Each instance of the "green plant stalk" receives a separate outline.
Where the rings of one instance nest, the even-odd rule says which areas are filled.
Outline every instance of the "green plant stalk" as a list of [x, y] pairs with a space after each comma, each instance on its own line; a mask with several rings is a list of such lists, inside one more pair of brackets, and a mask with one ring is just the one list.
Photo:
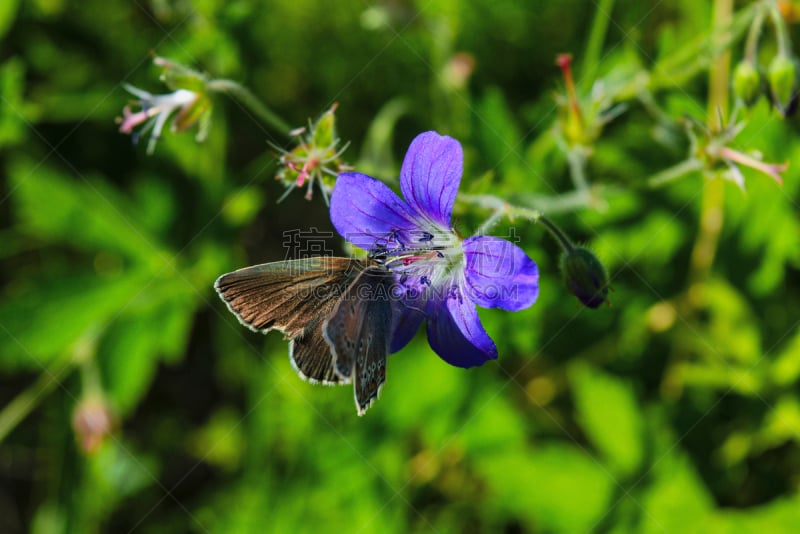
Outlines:
[[[690, 263], [689, 282], [690, 287], [703, 283], [708, 279], [716, 254], [723, 225], [724, 183], [721, 178], [705, 180], [701, 205], [700, 226], [691, 255]], [[728, 51], [717, 57], [710, 72], [709, 97], [707, 116], [707, 125], [712, 129], [725, 127], [718, 122], [727, 115], [729, 78], [730, 74], [730, 55]], [[729, 27], [733, 6], [732, 0], [714, 0], [714, 28]], [[702, 297], [702, 292], [689, 292], [697, 297]], [[692, 304], [702, 304], [700, 301]], [[720, 34], [720, 39], [725, 38]]]
[[732, 20], [733, 0], [714, 0], [714, 19], [713, 24], [715, 29], [716, 43], [723, 51], [718, 54], [711, 66], [709, 74], [709, 99], [707, 117], [707, 126], [714, 132], [722, 131], [725, 126], [723, 122], [728, 115], [731, 54], [729, 49], [723, 47], [731, 42], [727, 32]]
[[92, 357], [88, 357], [82, 361], [80, 367], [83, 390], [85, 395], [103, 396], [103, 391], [100, 376], [100, 371], [97, 365], [96, 358]]
[[522, 202], [529, 205], [531, 209], [545, 211], [549, 214], [564, 213], [573, 212], [579, 209], [590, 207], [595, 203], [597, 198], [602, 198], [603, 192], [611, 190], [607, 187], [595, 185], [591, 190], [578, 191], [576, 190], [563, 194], [550, 196], [542, 195], [521, 195], [520, 197]]
[[792, 55], [792, 51], [791, 42], [785, 22], [775, 2], [767, 2], [765, 5], [768, 12], [774, 28], [778, 50], [778, 55], [785, 58], [790, 58]]
[[765, 19], [765, 9], [759, 9], [756, 14], [754, 19], [750, 27], [746, 41], [744, 57], [746, 61], [747, 61], [753, 65], [757, 65], [757, 59], [758, 45]]
[[76, 362], [71, 353], [68, 358], [59, 359], [43, 371], [32, 385], [18, 395], [0, 411], [0, 443], [24, 418], [28, 416], [51, 391], [60, 384], [65, 377], [74, 369]]
[[223, 79], [216, 79], [208, 82], [206, 86], [211, 92], [228, 94], [234, 98], [254, 113], [267, 124], [275, 128], [285, 135], [292, 129], [286, 122], [268, 108], [250, 91], [245, 87], [238, 83], [231, 80]]
[[683, 161], [673, 166], [659, 172], [651, 176], [647, 181], [648, 186], [654, 188], [662, 186], [695, 171], [702, 170], [702, 164], [698, 159], [691, 158]]
[[587, 160], [585, 149], [579, 146], [571, 148], [567, 152], [567, 157], [570, 173], [574, 188], [578, 191], [587, 191], [589, 186], [585, 171]]
[[515, 218], [519, 218], [536, 223], [541, 223], [550, 234], [557, 241], [564, 251], [570, 251], [575, 247], [566, 234], [538, 210], [512, 205], [492, 195], [460, 195], [459, 200], [478, 207], [493, 209], [494, 213], [475, 231], [475, 235], [483, 235], [495, 225], [501, 218], [506, 217], [510, 220]]
[[579, 82], [582, 92], [587, 92], [591, 85], [594, 81], [598, 70], [601, 58], [602, 47], [605, 41], [608, 25], [611, 19], [610, 15], [613, 9], [615, 0], [601, 0], [595, 11], [589, 36], [584, 53], [581, 72], [581, 78]]

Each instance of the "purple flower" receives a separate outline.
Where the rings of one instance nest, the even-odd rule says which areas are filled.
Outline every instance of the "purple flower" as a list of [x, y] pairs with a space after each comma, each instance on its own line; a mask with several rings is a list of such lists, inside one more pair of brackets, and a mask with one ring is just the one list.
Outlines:
[[330, 211], [333, 224], [343, 237], [382, 261], [394, 272], [399, 290], [390, 352], [396, 352], [408, 343], [425, 319], [429, 343], [437, 354], [450, 364], [461, 367], [472, 367], [497, 358], [497, 347], [481, 325], [475, 305], [517, 311], [534, 304], [538, 294], [538, 270], [536, 264], [517, 246], [503, 239], [489, 236], [473, 236], [462, 241], [450, 227], [452, 209], [462, 175], [463, 153], [458, 141], [434, 132], [426, 132], [416, 137], [407, 152], [401, 169], [400, 186], [405, 202], [384, 184], [362, 173], [340, 173], [332, 193]]

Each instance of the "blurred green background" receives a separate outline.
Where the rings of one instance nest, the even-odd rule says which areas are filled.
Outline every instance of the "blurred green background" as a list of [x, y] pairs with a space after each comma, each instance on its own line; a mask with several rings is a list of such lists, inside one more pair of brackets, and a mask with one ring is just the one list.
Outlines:
[[[690, 146], [677, 120], [686, 115], [706, 121], [709, 50], [697, 38], [711, 28], [712, 3], [692, 0], [508, 1], [389, 0], [380, 2], [169, 0], [3, 0], [0, 9], [0, 532], [141, 532], [796, 532], [800, 523], [800, 228], [797, 121], [781, 119], [764, 100], [747, 114], [736, 148], [760, 151], [768, 161], [792, 161], [781, 188], [768, 177], [745, 170], [747, 193], [725, 181], [714, 204], [707, 180], [697, 172], [657, 190], [643, 187], [648, 177], [684, 159]], [[417, 133], [434, 128], [463, 141], [466, 160], [462, 192], [491, 193], [520, 204], [571, 189], [567, 162], [556, 141], [554, 92], [565, 86], [553, 59], [560, 52], [574, 53], [579, 86], [585, 95], [596, 76], [621, 84], [687, 50], [683, 57], [702, 62], [696, 71], [675, 70], [646, 96], [628, 95], [625, 113], [606, 126], [593, 148], [587, 174], [600, 193], [594, 205], [553, 213], [554, 220], [603, 258], [612, 278], [611, 306], [588, 311], [565, 291], [558, 272], [558, 249], [541, 227], [520, 220], [494, 229], [501, 236], [511, 225], [541, 269], [541, 296], [533, 307], [520, 313], [480, 310], [487, 330], [499, 344], [500, 360], [469, 371], [448, 366], [429, 349], [423, 334], [390, 360], [383, 396], [364, 418], [356, 418], [351, 389], [309, 386], [292, 372], [280, 334], [258, 335], [242, 327], [218, 299], [211, 285], [219, 274], [250, 264], [284, 259], [283, 232], [291, 228], [332, 230], [324, 201], [294, 193], [281, 203], [275, 154], [267, 142], [291, 149], [290, 141], [233, 100], [215, 97], [210, 137], [199, 145], [190, 134], [165, 134], [150, 158], [113, 122], [130, 98], [122, 83], [164, 93], [150, 51], [214, 76], [240, 81], [292, 126], [302, 126], [338, 101], [337, 132], [352, 143], [344, 159], [394, 184], [404, 150]], [[707, 269], [693, 260], [703, 217], [719, 207], [716, 255]], [[461, 228], [474, 229], [489, 213], [460, 203], [455, 214]], [[601, 35], [594, 64], [583, 63], [591, 27]], [[453, 57], [475, 61], [471, 76], [453, 78]], [[769, 58], [775, 43], [765, 37], [762, 54]], [[739, 39], [732, 46], [734, 63], [742, 54]]]

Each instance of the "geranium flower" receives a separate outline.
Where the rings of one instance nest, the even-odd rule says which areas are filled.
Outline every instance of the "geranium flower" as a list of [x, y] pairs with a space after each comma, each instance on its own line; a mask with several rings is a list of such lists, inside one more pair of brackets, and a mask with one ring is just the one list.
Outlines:
[[[202, 141], [206, 136], [211, 112], [211, 103], [206, 94], [186, 89], [179, 89], [167, 94], [155, 95], [124, 83], [124, 89], [140, 99], [137, 103], [141, 109], [135, 112], [127, 105], [123, 110], [123, 117], [117, 119], [120, 133], [131, 134], [135, 143], [140, 135], [150, 133], [147, 149], [147, 154], [152, 154], [163, 129], [170, 116], [176, 114], [171, 127], [173, 132], [182, 132], [199, 122], [199, 129], [196, 137], [198, 141]], [[133, 129], [144, 124], [138, 132]]]
[[538, 268], [522, 249], [504, 239], [488, 236], [475, 236], [462, 240], [451, 228], [451, 213], [462, 175], [463, 153], [458, 141], [434, 132], [426, 132], [416, 137], [408, 150], [401, 169], [400, 186], [405, 200], [398, 197], [388, 186], [369, 176], [357, 172], [340, 174], [333, 190], [330, 209], [332, 222], [339, 233], [353, 244], [368, 251], [394, 272], [400, 294], [395, 307], [391, 352], [396, 352], [408, 343], [424, 320], [430, 345], [437, 354], [450, 364], [461, 367], [472, 367], [497, 358], [497, 348], [481, 324], [475, 305], [516, 311], [532, 306], [538, 295]]

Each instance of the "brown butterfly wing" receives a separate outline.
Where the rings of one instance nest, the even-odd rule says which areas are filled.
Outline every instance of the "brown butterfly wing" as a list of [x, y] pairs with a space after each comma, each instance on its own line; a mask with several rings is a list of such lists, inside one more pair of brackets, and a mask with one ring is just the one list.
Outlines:
[[365, 267], [362, 261], [353, 259], [334, 257], [317, 257], [282, 261], [248, 267], [220, 276], [215, 283], [215, 288], [228, 307], [243, 324], [256, 331], [267, 332], [273, 329], [281, 331], [290, 341], [290, 358], [293, 366], [301, 377], [309, 381], [328, 384], [345, 383], [333, 370], [330, 350], [322, 335], [322, 323], [332, 312], [336, 304], [351, 283]]
[[389, 346], [392, 320], [391, 293], [393, 279], [392, 275], [379, 265], [366, 268], [348, 288], [332, 313], [323, 326], [323, 335], [330, 345], [333, 354], [334, 370], [345, 380], [353, 379], [355, 399], [358, 415], [363, 415], [366, 411], [378, 398], [386, 377], [386, 363]]
[[[326, 385], [349, 384], [352, 378], [342, 376], [335, 372], [334, 361], [328, 344], [322, 336], [322, 317], [314, 317], [314, 325], [310, 324], [307, 332], [291, 340], [289, 347], [290, 362], [297, 373], [305, 380], [312, 383], [318, 383]], [[333, 309], [333, 304], [326, 305], [328, 315]]]

